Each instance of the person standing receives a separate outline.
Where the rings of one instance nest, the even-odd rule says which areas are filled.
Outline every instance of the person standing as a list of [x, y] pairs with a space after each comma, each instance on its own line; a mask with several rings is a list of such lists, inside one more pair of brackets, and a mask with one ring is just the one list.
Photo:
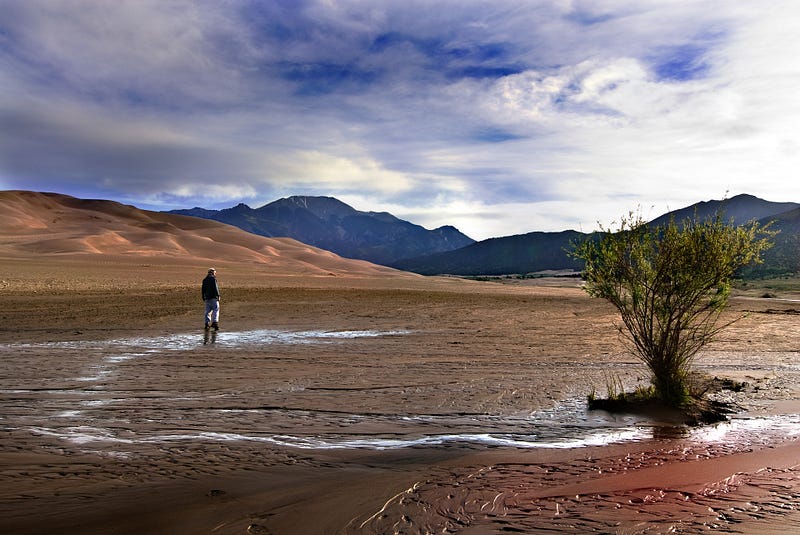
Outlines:
[[216, 277], [216, 269], [210, 268], [207, 275], [202, 282], [202, 298], [205, 304], [205, 330], [212, 328], [216, 331], [219, 329], [220, 295]]

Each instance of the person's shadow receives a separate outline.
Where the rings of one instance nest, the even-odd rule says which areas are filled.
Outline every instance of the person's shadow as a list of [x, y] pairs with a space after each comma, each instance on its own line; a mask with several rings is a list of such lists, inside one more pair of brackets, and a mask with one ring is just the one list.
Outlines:
[[215, 330], [205, 330], [204, 333], [203, 341], [203, 345], [212, 344], [216, 343], [217, 337], [217, 331]]

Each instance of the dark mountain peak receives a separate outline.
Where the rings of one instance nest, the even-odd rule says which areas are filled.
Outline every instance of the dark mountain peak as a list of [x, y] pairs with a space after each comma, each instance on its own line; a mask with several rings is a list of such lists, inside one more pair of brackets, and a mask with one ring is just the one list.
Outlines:
[[223, 209], [222, 212], [233, 214], [241, 214], [251, 212], [252, 208], [246, 204], [240, 203], [235, 206], [230, 208]]
[[451, 225], [445, 225], [434, 229], [433, 232], [444, 238], [445, 240], [453, 238], [455, 239], [459, 239], [458, 237], [463, 235], [457, 228]]
[[702, 220], [711, 217], [720, 212], [726, 221], [732, 219], [734, 224], [739, 225], [744, 224], [752, 220], [759, 220], [780, 214], [798, 208], [800, 204], [789, 202], [780, 203], [768, 201], [749, 194], [740, 194], [727, 199], [702, 201], [684, 208], [670, 212], [653, 220], [650, 224], [659, 225], [664, 224], [673, 219], [678, 222], [697, 217]]
[[398, 218], [386, 212], [362, 212], [333, 197], [303, 196], [292, 196], [277, 200], [254, 210], [242, 203], [234, 207], [218, 211], [198, 209], [186, 210], [175, 210], [171, 212], [217, 220], [233, 225], [255, 234], [270, 237], [290, 237], [307, 244], [331, 251], [345, 257], [361, 259], [380, 264], [388, 264], [399, 259], [452, 250], [474, 243], [472, 239], [464, 235], [454, 228], [445, 233], [427, 230], [420, 226]]
[[745, 193], [743, 193], [735, 196], [729, 200], [750, 201], [767, 202], [753, 195]]
[[356, 214], [359, 212], [345, 203], [333, 197], [319, 196], [292, 196], [283, 198], [263, 206], [258, 210], [283, 209], [288, 209], [295, 210], [299, 209], [308, 211], [311, 214], [325, 221], [332, 217], [337, 218], [341, 218]]

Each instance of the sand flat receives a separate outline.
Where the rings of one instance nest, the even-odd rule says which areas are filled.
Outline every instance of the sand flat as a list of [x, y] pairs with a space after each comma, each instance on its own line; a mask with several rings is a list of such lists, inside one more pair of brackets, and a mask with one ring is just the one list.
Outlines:
[[614, 315], [605, 303], [587, 298], [570, 278], [539, 285], [506, 285], [437, 278], [275, 275], [240, 265], [218, 267], [223, 294], [222, 330], [212, 342], [198, 326], [202, 307], [196, 294], [203, 268], [173, 262], [91, 263], [72, 256], [19, 271], [17, 260], [4, 261], [3, 320], [0, 330], [2, 423], [0, 527], [9, 532], [114, 533], [388, 533], [533, 531], [692, 532], [714, 526], [745, 533], [798, 527], [798, 376], [796, 304], [791, 300], [735, 299], [733, 309], [750, 313], [697, 359], [702, 370], [749, 381], [753, 388], [731, 396], [744, 408], [736, 427], [680, 432], [666, 422], [585, 413], [581, 401], [593, 385], [601, 392], [610, 373], [630, 388], [644, 379], [642, 367], [624, 351], [612, 327]]

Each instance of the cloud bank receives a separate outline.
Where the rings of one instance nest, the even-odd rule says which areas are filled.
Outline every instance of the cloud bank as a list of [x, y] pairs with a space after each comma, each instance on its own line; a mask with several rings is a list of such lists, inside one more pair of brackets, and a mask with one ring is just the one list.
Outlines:
[[774, 201], [800, 201], [800, 188], [793, 176], [800, 163], [800, 107], [795, 92], [800, 83], [796, 34], [800, 5], [792, 1], [703, 0], [679, 2], [601, 1], [294, 1], [0, 0], [0, 189], [31, 189], [118, 200], [146, 208], [222, 207], [243, 201], [254, 207], [290, 194], [335, 196], [362, 210], [385, 210], [431, 228], [450, 223], [476, 239], [541, 230], [592, 230], [639, 206], [654, 216], [698, 201], [746, 192]]

